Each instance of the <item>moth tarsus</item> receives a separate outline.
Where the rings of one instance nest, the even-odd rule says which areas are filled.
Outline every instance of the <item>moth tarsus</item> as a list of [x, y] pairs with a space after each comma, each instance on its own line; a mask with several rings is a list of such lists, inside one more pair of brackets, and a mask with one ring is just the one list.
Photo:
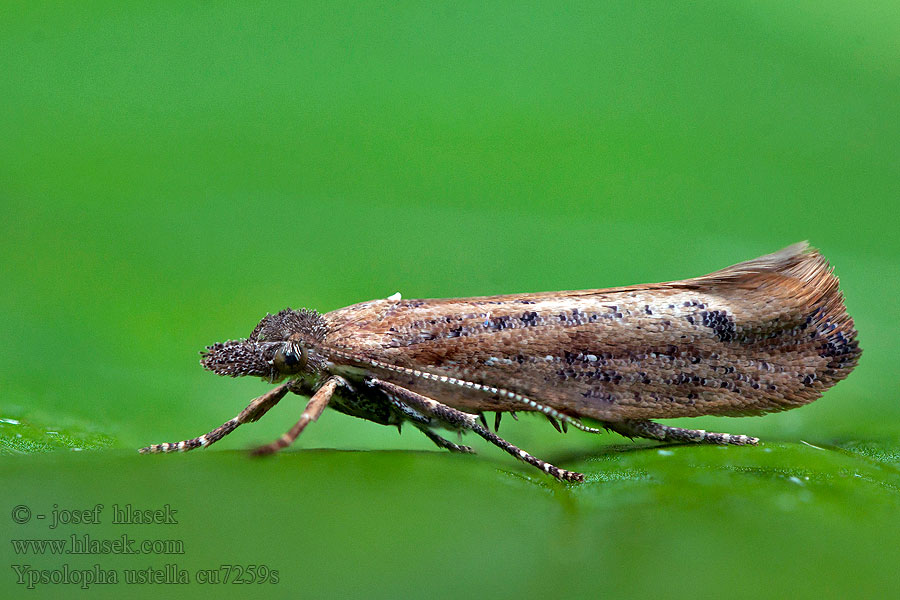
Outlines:
[[[498, 436], [501, 414], [522, 411], [542, 413], [562, 433], [571, 426], [593, 434], [600, 431], [581, 422], [584, 417], [625, 436], [666, 442], [754, 445], [757, 438], [673, 427], [656, 423], [652, 419], [707, 415], [753, 415], [790, 409], [811, 402], [851, 372], [861, 355], [852, 319], [847, 314], [837, 280], [825, 259], [803, 243], [693, 279], [607, 289], [432, 300], [403, 300], [399, 294], [322, 314], [308, 309], [287, 309], [262, 319], [247, 339], [214, 344], [202, 352], [201, 364], [210, 371], [234, 377], [252, 375], [280, 385], [252, 401], [243, 412], [205, 435], [172, 444], [159, 444], [140, 449], [146, 453], [185, 451], [213, 444], [243, 424], [256, 421], [289, 392], [311, 397], [298, 422], [280, 438], [255, 450], [262, 455], [288, 446], [327, 407], [386, 426], [410, 423], [443, 450], [469, 453], [472, 448], [446, 440], [435, 429], [474, 433], [517, 458], [563, 481], [581, 481], [584, 475], [542, 461]], [[489, 430], [485, 412], [495, 412], [494, 433]]]

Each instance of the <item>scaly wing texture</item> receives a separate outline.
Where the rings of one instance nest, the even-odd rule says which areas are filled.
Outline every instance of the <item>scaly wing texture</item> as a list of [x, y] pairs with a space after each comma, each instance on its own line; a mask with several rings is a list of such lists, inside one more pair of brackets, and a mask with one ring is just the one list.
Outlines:
[[[705, 415], [742, 415], [784, 410], [809, 403], [851, 372], [860, 354], [852, 319], [847, 314], [837, 280], [825, 259], [803, 243], [701, 277], [664, 283], [592, 290], [434, 300], [380, 300], [358, 304], [323, 315], [328, 325], [327, 345], [361, 357], [513, 391], [574, 416], [586, 416], [606, 421]], [[524, 410], [510, 399], [383, 371], [379, 375], [462, 410]]]

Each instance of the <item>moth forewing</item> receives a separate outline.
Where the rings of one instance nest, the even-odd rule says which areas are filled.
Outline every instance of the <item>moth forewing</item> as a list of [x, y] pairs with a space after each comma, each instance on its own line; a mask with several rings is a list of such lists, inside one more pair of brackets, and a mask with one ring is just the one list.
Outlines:
[[846, 313], [836, 279], [822, 256], [802, 244], [698, 278], [658, 284], [582, 291], [436, 300], [385, 300], [353, 306], [324, 315], [331, 331], [326, 341], [359, 359], [356, 364], [386, 364], [453, 379], [449, 386], [443, 379], [412, 377], [406, 371], [382, 376], [402, 380], [416, 391], [463, 410], [528, 410], [529, 406], [509, 397], [458, 384], [463, 381], [518, 392], [566, 414], [606, 421], [690, 416], [759, 414], [787, 409], [810, 402], [852, 370], [860, 354], [852, 321]]
[[[625, 435], [663, 440], [740, 444], [755, 443], [755, 438], [682, 429], [653, 423], [648, 419], [706, 415], [745, 415], [779, 411], [809, 403], [851, 372], [860, 355], [852, 319], [847, 315], [836, 277], [823, 257], [804, 243], [700, 277], [670, 282], [605, 289], [430, 300], [403, 300], [398, 293], [384, 300], [364, 302], [325, 314], [289, 309], [263, 319], [248, 340], [212, 346], [203, 364], [222, 374], [257, 374], [267, 369], [290, 377], [289, 389], [308, 395], [327, 381], [328, 391], [317, 396], [316, 416], [329, 401], [336, 410], [385, 424], [411, 422], [442, 448], [468, 450], [438, 436], [432, 429], [445, 428], [473, 431], [517, 457], [561, 479], [577, 479], [581, 475], [556, 468], [509, 444], [469, 417], [487, 412], [536, 411], [593, 432], [579, 420], [585, 416]], [[285, 374], [284, 363], [296, 370], [302, 361], [302, 372]], [[275, 351], [266, 344], [285, 343]]]

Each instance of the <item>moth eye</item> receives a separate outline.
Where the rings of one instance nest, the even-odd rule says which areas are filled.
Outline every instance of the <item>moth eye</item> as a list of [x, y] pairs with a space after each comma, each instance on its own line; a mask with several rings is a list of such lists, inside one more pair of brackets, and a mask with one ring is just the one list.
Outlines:
[[279, 372], [287, 374], [294, 374], [303, 370], [307, 364], [308, 356], [306, 348], [300, 344], [291, 344], [280, 347], [276, 352], [273, 358], [273, 364]]

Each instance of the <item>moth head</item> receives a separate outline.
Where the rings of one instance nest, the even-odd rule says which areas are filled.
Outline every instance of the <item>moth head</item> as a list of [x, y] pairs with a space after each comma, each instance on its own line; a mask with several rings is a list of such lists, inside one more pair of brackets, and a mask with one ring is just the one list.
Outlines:
[[231, 340], [209, 346], [201, 354], [201, 366], [220, 375], [237, 376], [258, 376], [272, 382], [287, 378], [315, 374], [323, 368], [324, 360], [316, 351], [316, 347], [324, 338], [326, 331], [324, 319], [319, 313], [305, 309], [298, 310], [286, 309], [274, 315], [267, 315], [259, 323], [248, 338], [243, 340]]

